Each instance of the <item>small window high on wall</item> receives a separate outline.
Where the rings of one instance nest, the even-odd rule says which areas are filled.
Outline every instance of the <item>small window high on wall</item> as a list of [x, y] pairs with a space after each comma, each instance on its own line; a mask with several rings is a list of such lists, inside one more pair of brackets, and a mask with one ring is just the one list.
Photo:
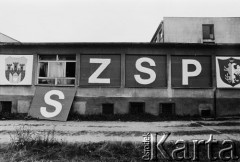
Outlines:
[[214, 25], [212, 24], [204, 24], [202, 25], [203, 35], [203, 40], [214, 40]]
[[75, 85], [76, 80], [75, 76], [76, 64], [76, 55], [39, 55], [38, 60], [38, 84], [51, 85]]

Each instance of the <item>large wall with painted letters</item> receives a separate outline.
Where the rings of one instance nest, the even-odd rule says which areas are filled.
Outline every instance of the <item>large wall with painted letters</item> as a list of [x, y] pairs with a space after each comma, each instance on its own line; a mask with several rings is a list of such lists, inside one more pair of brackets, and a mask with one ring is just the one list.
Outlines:
[[[67, 106], [72, 112], [76, 112], [82, 114], [92, 114], [111, 113], [115, 114], [138, 113], [142, 112], [157, 115], [165, 114], [176, 115], [200, 115], [205, 110], [209, 110], [211, 116], [235, 115], [240, 114], [240, 45], [215, 45], [193, 44], [161, 44], [139, 43], [25, 43], [21, 44], [6, 44], [0, 46], [0, 74], [2, 79], [0, 81], [0, 110], [3, 110], [5, 102], [11, 102], [11, 113], [23, 113], [38, 114], [42, 111], [40, 107], [48, 109], [46, 105], [52, 105], [44, 100], [44, 96], [51, 90], [61, 91], [61, 94], [73, 97], [66, 97]], [[56, 98], [61, 104], [63, 110], [65, 102], [63, 96], [62, 100]], [[136, 107], [142, 107], [139, 112]], [[107, 111], [109, 106], [112, 111]], [[65, 119], [66, 115], [61, 117]]]

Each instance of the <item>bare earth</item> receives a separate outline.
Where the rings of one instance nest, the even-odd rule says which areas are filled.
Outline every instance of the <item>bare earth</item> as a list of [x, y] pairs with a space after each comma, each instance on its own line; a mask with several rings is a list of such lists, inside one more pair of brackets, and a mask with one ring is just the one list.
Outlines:
[[164, 133], [165, 132], [172, 132], [168, 140], [176, 140], [181, 139], [188, 140], [197, 139], [201, 139], [208, 140], [211, 133], [215, 139], [221, 140], [226, 139], [240, 140], [240, 119], [237, 120], [215, 121], [177, 121], [155, 122], [99, 122], [90, 122], [84, 121], [76, 122], [70, 121], [66, 122], [50, 121], [40, 121], [30, 120], [26, 121], [22, 120], [5, 120], [0, 122], [0, 143], [9, 143], [11, 139], [9, 135], [13, 135], [16, 130], [24, 125], [27, 128], [34, 130], [40, 134], [44, 131], [49, 130], [55, 129], [55, 136], [57, 140], [62, 140], [68, 142], [89, 142], [112, 141], [125, 141], [142, 142], [143, 138], [142, 135], [149, 132], [151, 133], [156, 132]]

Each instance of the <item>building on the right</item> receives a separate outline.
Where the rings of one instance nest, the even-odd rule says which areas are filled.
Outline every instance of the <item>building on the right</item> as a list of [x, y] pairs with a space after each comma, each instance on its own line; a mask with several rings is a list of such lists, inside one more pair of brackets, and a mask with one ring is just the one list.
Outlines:
[[152, 38], [151, 43], [214, 43], [218, 44], [227, 43], [233, 44], [236, 43], [240, 43], [240, 17], [164, 17], [157, 29], [153, 37]]

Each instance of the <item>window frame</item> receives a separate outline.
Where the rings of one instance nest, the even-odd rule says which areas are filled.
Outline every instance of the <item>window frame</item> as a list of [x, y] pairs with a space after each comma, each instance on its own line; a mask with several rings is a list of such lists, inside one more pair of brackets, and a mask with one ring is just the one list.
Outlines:
[[[159, 104], [159, 111], [158, 116], [164, 116], [171, 117], [176, 115], [176, 104], [173, 102], [162, 102], [160, 103]], [[163, 112], [165, 108], [164, 109], [164, 105], [171, 105], [171, 113], [165, 113]]]
[[[36, 79], [37, 85], [52, 86], [75, 86], [77, 85], [76, 80], [77, 82], [77, 77], [76, 73], [77, 69], [77, 55], [75, 54], [38, 54], [37, 57], [38, 60], [37, 61], [38, 65], [37, 63], [37, 81]], [[66, 63], [70, 62], [74, 62], [75, 64], [75, 76], [73, 77], [49, 77], [49, 63], [52, 62], [59, 63], [61, 62]], [[43, 77], [39, 76], [40, 74], [40, 63], [47, 63], [48, 68], [47, 71], [47, 77]], [[73, 55], [75, 56], [75, 60], [59, 60], [59, 56], [61, 55]], [[44, 55], [54, 55], [56, 59], [54, 60], [41, 60], [40, 57]], [[74, 80], [74, 84], [58, 84], [58, 80], [62, 80], [60, 79], [70, 80]], [[39, 83], [40, 78], [41, 79], [50, 79], [54, 80], [54, 84], [50, 83], [51, 84], [45, 84]]]
[[[214, 26], [214, 24], [202, 24], [202, 38], [203, 40], [207, 40], [214, 41], [215, 39]], [[204, 26], [208, 26], [209, 28], [209, 38], [204, 38]], [[211, 36], [211, 32], [212, 30], [213, 38], [211, 38], [210, 34]]]

